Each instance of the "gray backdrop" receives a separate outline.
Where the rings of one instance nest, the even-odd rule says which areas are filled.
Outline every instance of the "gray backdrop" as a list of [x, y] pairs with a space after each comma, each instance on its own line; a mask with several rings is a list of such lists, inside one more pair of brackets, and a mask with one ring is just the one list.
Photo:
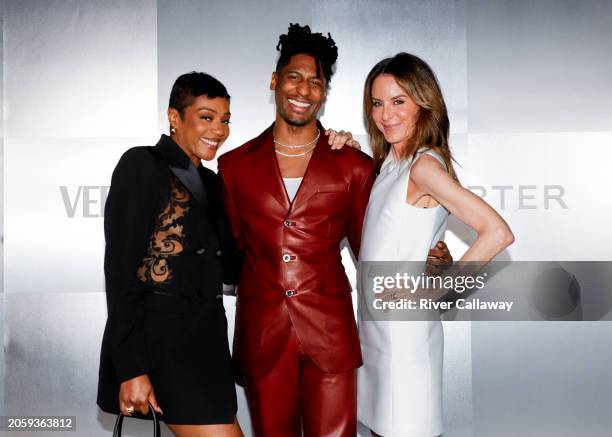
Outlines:
[[[275, 63], [277, 38], [292, 21], [311, 25], [315, 31], [331, 32], [339, 47], [339, 62], [322, 120], [325, 126], [353, 131], [368, 151], [361, 111], [362, 86], [368, 70], [380, 59], [402, 50], [422, 56], [438, 74], [450, 112], [453, 146], [462, 182], [487, 200], [509, 221], [518, 241], [499, 258], [519, 260], [611, 260], [612, 237], [608, 223], [612, 208], [607, 175], [612, 155], [612, 43], [612, 1], [526, 0], [283, 1], [53, 0], [3, 0], [2, 7], [0, 162], [2, 166], [0, 220], [2, 232], [0, 310], [0, 415], [77, 415], [77, 436], [110, 435], [113, 417], [97, 411], [95, 400], [100, 339], [106, 315], [102, 265], [104, 247], [101, 214], [110, 175], [119, 156], [130, 146], [153, 144], [167, 125], [165, 114], [170, 87], [177, 75], [191, 70], [206, 71], [223, 80], [232, 95], [232, 133], [224, 148], [231, 149], [257, 134], [273, 121], [273, 100], [267, 85]], [[600, 436], [612, 430], [612, 324], [604, 322], [491, 323], [445, 322], [445, 436]], [[452, 219], [446, 237], [455, 258], [459, 258], [475, 235]], [[240, 390], [239, 419], [248, 435], [250, 419]], [[129, 423], [128, 435], [147, 435], [147, 423]], [[232, 337], [234, 300], [226, 297], [226, 303]], [[347, 271], [355, 272], [348, 253], [343, 252]]]

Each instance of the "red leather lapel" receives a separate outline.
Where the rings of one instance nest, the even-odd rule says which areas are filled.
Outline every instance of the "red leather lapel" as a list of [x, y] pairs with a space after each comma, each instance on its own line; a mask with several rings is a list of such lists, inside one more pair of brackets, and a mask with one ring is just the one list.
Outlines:
[[324, 149], [327, 145], [327, 137], [322, 134], [314, 150], [300, 186], [292, 203], [291, 206], [290, 212], [294, 210], [299, 206], [304, 203], [313, 195], [317, 192], [318, 185], [325, 179], [326, 170], [325, 159], [325, 151]]
[[256, 157], [254, 161], [255, 170], [257, 177], [255, 183], [259, 186], [261, 191], [264, 191], [275, 199], [285, 211], [289, 211], [290, 204], [279, 169], [273, 143], [272, 126], [260, 136], [261, 142], [254, 150]]

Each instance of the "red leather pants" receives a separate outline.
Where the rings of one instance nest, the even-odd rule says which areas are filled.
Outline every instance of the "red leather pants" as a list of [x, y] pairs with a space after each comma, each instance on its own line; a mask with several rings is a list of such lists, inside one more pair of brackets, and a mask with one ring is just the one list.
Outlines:
[[245, 386], [255, 437], [300, 437], [303, 425], [303, 437], [354, 437], [356, 433], [356, 393], [357, 373], [356, 369], [334, 374], [325, 372], [318, 368], [302, 348], [293, 326], [284, 350], [275, 366], [268, 375], [258, 378], [245, 376]]

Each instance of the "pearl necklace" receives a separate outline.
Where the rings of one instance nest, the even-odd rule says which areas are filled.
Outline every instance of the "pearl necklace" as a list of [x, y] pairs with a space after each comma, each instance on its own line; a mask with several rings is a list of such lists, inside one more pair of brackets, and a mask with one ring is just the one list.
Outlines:
[[[278, 141], [275, 138], [273, 141], [276, 145], [290, 149], [294, 149], [303, 148], [307, 147], [318, 141], [319, 137], [320, 139], [321, 132], [318, 128], [317, 130], [317, 134], [315, 138], [309, 142], [305, 144], [301, 145], [289, 145], [283, 144]], [[300, 155], [296, 155], [294, 156], [298, 156]]]

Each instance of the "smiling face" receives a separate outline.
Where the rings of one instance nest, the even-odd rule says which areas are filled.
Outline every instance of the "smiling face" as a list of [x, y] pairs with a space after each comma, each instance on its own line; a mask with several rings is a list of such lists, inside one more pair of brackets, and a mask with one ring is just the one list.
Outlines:
[[371, 116], [377, 127], [384, 136], [386, 141], [393, 146], [396, 152], [399, 153], [404, 149], [413, 135], [415, 126], [417, 122], [419, 114], [419, 106], [415, 104], [406, 91], [398, 84], [393, 75], [387, 74], [381, 74], [374, 79], [372, 86]]
[[228, 99], [223, 97], [209, 98], [204, 94], [193, 99], [192, 103], [184, 109], [182, 116], [175, 108], [169, 108], [168, 115], [171, 126], [175, 131], [172, 135], [173, 140], [177, 143], [195, 165], [199, 165], [200, 160], [212, 160], [218, 150], [229, 135], [229, 126], [230, 116]]
[[294, 126], [304, 126], [316, 121], [316, 117], [326, 98], [326, 84], [323, 75], [318, 69], [315, 58], [306, 54], [298, 54], [291, 57], [287, 65], [278, 73], [273, 72], [270, 89], [275, 91], [275, 96], [277, 115], [288, 124]]

